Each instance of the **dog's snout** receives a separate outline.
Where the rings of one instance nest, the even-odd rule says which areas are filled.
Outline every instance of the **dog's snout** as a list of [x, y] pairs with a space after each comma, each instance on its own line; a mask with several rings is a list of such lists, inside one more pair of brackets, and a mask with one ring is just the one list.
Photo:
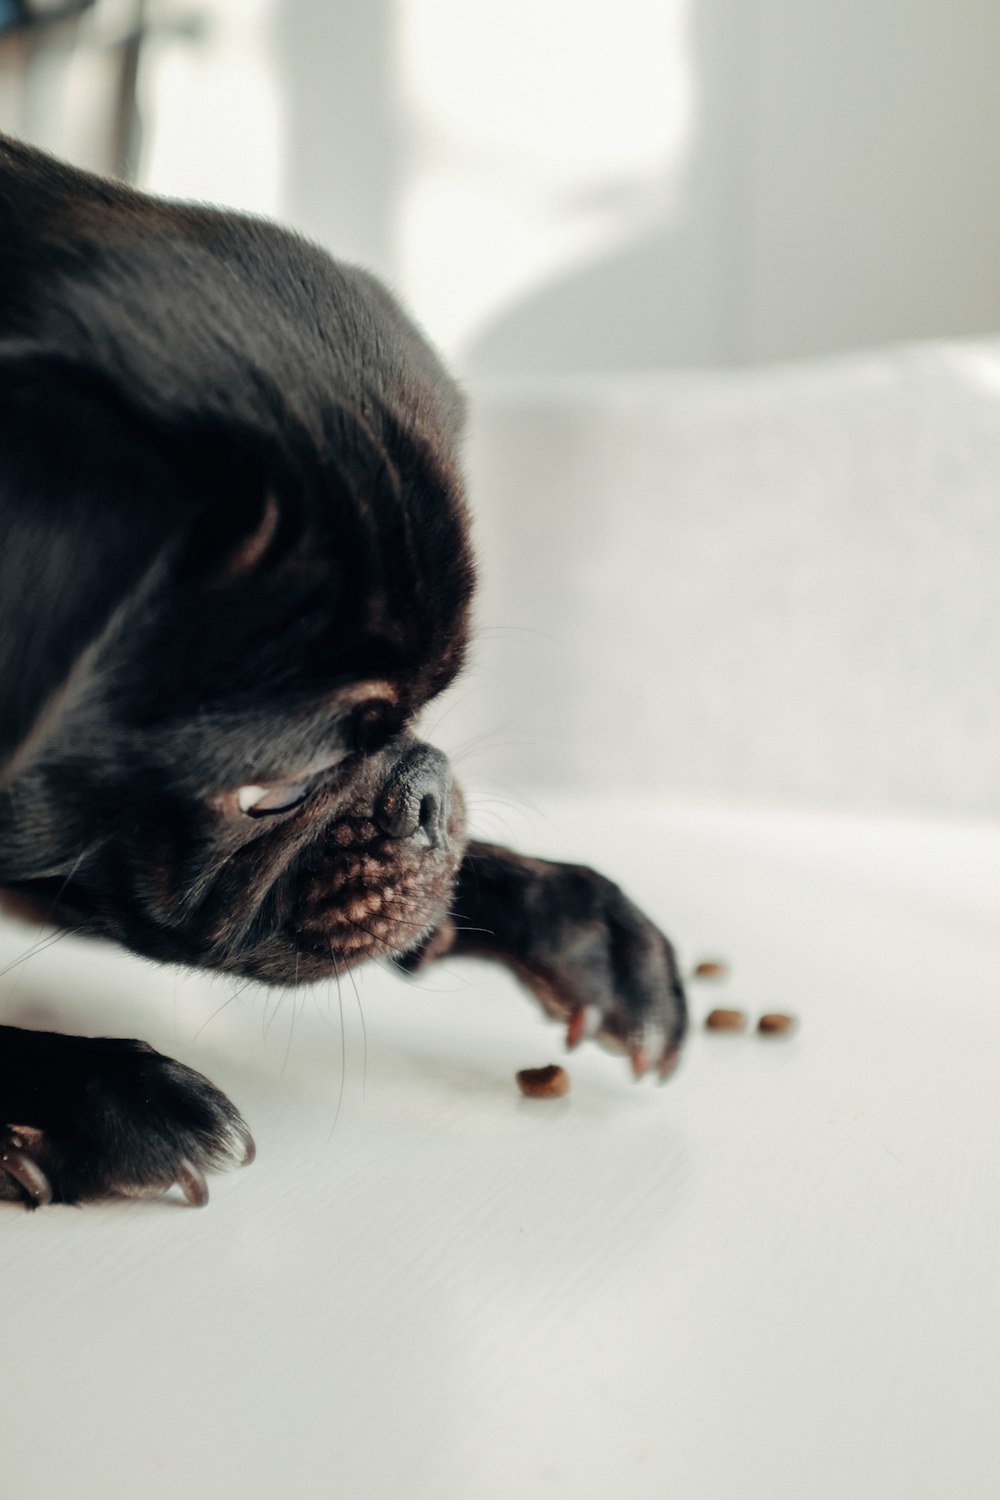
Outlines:
[[450, 805], [451, 771], [448, 759], [438, 750], [426, 744], [414, 747], [396, 764], [377, 802], [375, 816], [379, 827], [391, 837], [422, 842], [432, 849], [446, 844]]

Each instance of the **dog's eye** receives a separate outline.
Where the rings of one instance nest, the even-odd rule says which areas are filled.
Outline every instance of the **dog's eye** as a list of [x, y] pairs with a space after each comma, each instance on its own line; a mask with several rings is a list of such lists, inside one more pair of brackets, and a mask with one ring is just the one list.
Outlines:
[[353, 718], [353, 734], [355, 743], [360, 750], [370, 751], [376, 748], [393, 734], [397, 726], [397, 716], [393, 706], [383, 700], [373, 699], [361, 706], [356, 712]]
[[268, 786], [252, 785], [241, 787], [237, 794], [237, 804], [243, 813], [255, 817], [287, 811], [305, 799], [312, 784], [311, 780], [292, 783], [273, 784]]

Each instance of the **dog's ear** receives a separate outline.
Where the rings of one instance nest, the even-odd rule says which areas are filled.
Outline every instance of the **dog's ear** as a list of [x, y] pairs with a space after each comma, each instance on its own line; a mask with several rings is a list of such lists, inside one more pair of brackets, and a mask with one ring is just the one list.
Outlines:
[[196, 500], [185, 493], [161, 441], [109, 387], [57, 358], [32, 356], [0, 357], [0, 785], [28, 763], [54, 724], [99, 641], [186, 524]]

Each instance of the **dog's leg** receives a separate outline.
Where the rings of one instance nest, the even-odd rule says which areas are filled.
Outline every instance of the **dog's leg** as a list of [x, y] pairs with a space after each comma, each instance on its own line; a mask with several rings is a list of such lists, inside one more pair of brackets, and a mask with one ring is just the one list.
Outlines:
[[447, 953], [487, 957], [506, 964], [553, 1017], [567, 1023], [567, 1041], [572, 1046], [590, 1035], [614, 1049], [627, 1052], [637, 1077], [651, 1070], [666, 1078], [675, 1066], [686, 1027], [686, 999], [671, 944], [615, 884], [588, 867], [555, 863], [521, 856], [500, 846], [472, 842], [458, 874], [451, 915], [419, 950], [402, 961], [412, 971]]
[[236, 1108], [206, 1078], [138, 1041], [86, 1038], [0, 1027], [0, 1199], [13, 1199], [34, 1207], [53, 1201], [73, 1203], [112, 1195], [155, 1196], [178, 1184], [191, 1204], [202, 1204], [208, 1199], [204, 1171], [253, 1158], [253, 1141]]

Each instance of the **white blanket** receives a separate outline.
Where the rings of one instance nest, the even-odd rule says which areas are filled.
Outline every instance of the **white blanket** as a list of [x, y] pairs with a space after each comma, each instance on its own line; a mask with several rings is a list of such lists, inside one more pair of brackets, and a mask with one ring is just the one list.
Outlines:
[[565, 378], [474, 387], [467, 465], [484, 577], [473, 675], [441, 725], [440, 737], [454, 748], [485, 731], [471, 774], [527, 782], [967, 812], [1000, 810], [1000, 343], [914, 345], [799, 365], [731, 372]]

